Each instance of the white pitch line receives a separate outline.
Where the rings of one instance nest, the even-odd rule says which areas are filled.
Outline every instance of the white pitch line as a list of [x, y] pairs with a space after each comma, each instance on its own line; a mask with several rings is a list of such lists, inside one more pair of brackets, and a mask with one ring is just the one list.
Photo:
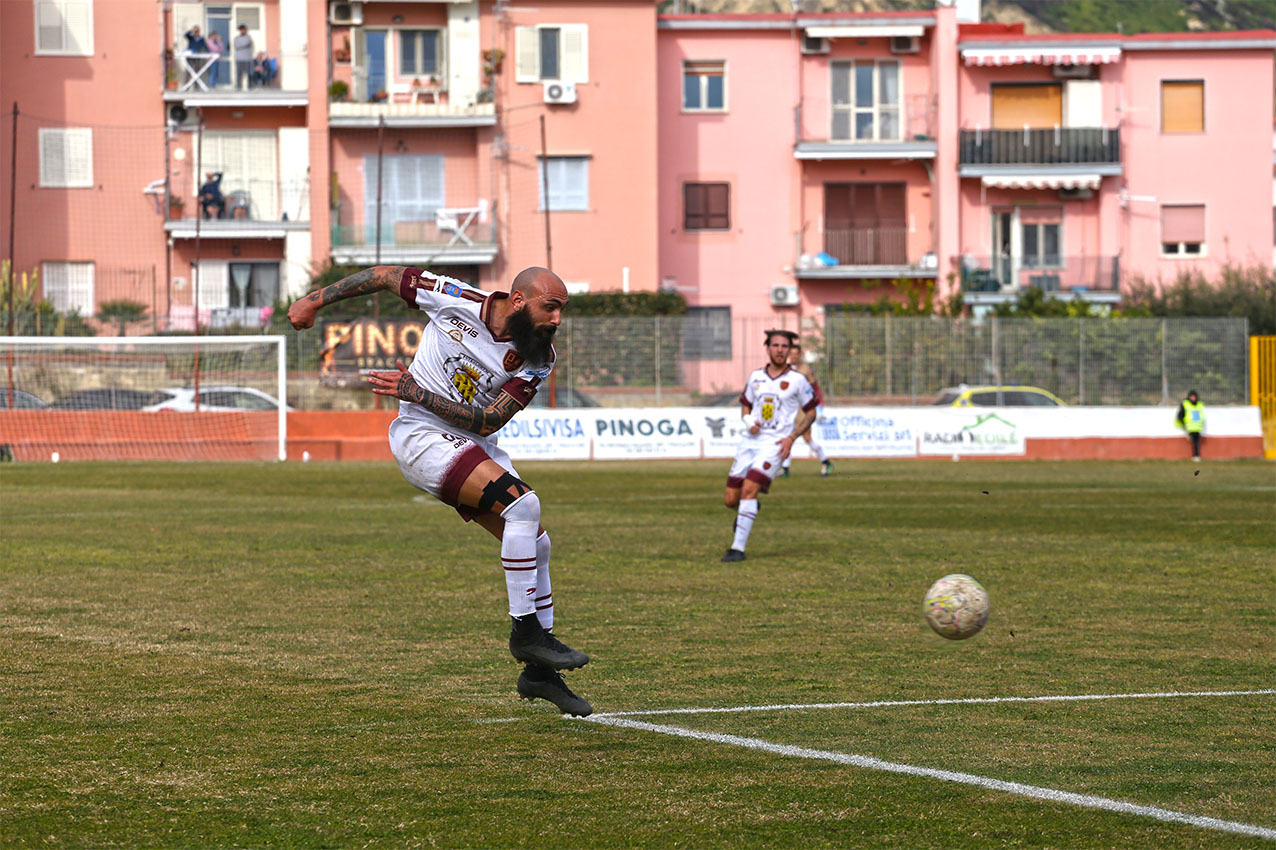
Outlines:
[[1182, 823], [1201, 828], [1276, 840], [1276, 830], [1254, 825], [1189, 814], [1155, 807], [1134, 804], [1097, 796], [1080, 794], [963, 773], [890, 762], [866, 756], [777, 744], [760, 739], [705, 732], [620, 718], [610, 715], [593, 715], [583, 721], [616, 727], [630, 728], [756, 750], [791, 757], [829, 761], [869, 769], [954, 782], [1059, 803], [1151, 818], [1165, 822]]
[[1276, 689], [1228, 691], [1166, 692], [1018, 697], [962, 698], [802, 704], [755, 705], [726, 707], [660, 709], [597, 713], [589, 719], [635, 716], [711, 714], [824, 709], [894, 707], [1009, 703], [1092, 701], [1105, 700], [1269, 695], [1276, 694]]

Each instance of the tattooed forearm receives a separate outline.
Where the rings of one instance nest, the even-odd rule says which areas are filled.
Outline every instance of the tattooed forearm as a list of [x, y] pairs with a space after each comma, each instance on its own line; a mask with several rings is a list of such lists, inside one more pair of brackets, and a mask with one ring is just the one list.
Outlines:
[[362, 270], [339, 281], [309, 294], [308, 298], [323, 306], [353, 297], [372, 294], [384, 290], [392, 291], [396, 290], [402, 278], [405, 267], [399, 266], [378, 266]]
[[809, 429], [816, 419], [816, 410], [800, 410], [793, 430], [790, 436], [796, 441], [799, 438]]
[[448, 422], [481, 436], [488, 436], [500, 429], [521, 407], [508, 393], [502, 392], [489, 408], [480, 408], [449, 399], [421, 387], [409, 374], [405, 373], [399, 378], [396, 396], [400, 398], [420, 404]]

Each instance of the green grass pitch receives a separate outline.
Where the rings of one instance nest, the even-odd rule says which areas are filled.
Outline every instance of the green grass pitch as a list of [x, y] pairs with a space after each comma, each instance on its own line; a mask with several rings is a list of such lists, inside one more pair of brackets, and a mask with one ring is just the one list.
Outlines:
[[[1276, 846], [1263, 837], [731, 744], [561, 717], [546, 703], [517, 701], [497, 543], [406, 484], [393, 464], [61, 464], [0, 466], [0, 847], [984, 848], [989, 847], [1231, 848]], [[807, 461], [771, 488], [742, 564], [720, 564], [733, 519], [720, 503], [728, 462], [520, 463], [520, 474], [539, 490], [552, 544], [559, 635], [594, 658], [567, 680], [599, 713], [912, 700], [914, 705], [625, 716], [630, 720], [1037, 786], [1276, 831], [1276, 694], [1047, 702], [928, 703], [943, 699], [1268, 690], [1276, 686], [1276, 475], [1270, 462], [1187, 463], [839, 461], [827, 480]], [[926, 627], [920, 601], [931, 581], [953, 571], [974, 574], [990, 592], [993, 612], [983, 632], [967, 642], [944, 641]]]

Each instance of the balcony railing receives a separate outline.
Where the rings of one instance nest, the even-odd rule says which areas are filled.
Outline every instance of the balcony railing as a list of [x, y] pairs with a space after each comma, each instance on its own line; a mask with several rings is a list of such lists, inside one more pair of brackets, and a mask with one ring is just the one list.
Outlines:
[[[283, 180], [260, 177], [243, 178], [237, 173], [227, 170], [220, 184], [221, 202], [202, 203], [197, 191], [193, 191], [189, 182], [179, 186], [177, 180], [173, 181], [167, 218], [171, 220], [193, 220], [199, 216], [209, 222], [258, 222], [303, 221], [309, 218], [309, 186], [305, 179]], [[223, 170], [205, 162], [205, 172]]]
[[1015, 292], [1032, 286], [1046, 292], [1119, 292], [1119, 257], [1073, 256], [1049, 256], [1030, 257], [1000, 256], [996, 257], [965, 255], [954, 259], [955, 266], [961, 270], [962, 288], [965, 293]]
[[330, 230], [334, 256], [350, 260], [368, 261], [380, 256], [383, 261], [400, 260], [418, 262], [433, 261], [490, 262], [497, 254], [495, 221], [488, 215], [485, 201], [475, 206], [463, 208], [440, 208], [418, 220], [383, 218], [379, 233], [375, 222], [361, 221], [334, 224]]
[[279, 93], [281, 89], [305, 91], [305, 55], [293, 53], [281, 55], [262, 51], [264, 63], [243, 63], [246, 78], [240, 81], [238, 71], [240, 64], [233, 57], [233, 51], [229, 50], [221, 54], [202, 53], [181, 50], [166, 52], [164, 62], [165, 90], [187, 96], [217, 94]]
[[961, 130], [960, 135], [960, 164], [967, 165], [1053, 165], [1114, 164], [1121, 162], [1119, 128], [1068, 128], [1056, 127], [1043, 129], [1001, 130]]
[[835, 259], [842, 266], [907, 265], [907, 228], [902, 224], [895, 225], [826, 230], [824, 236], [824, 252]]

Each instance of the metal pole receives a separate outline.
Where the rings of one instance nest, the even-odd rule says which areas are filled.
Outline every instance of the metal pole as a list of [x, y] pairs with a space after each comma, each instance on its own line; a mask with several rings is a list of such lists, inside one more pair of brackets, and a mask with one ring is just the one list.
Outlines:
[[[384, 147], [384, 117], [382, 113], [378, 120], [377, 190], [376, 201], [374, 265], [379, 266], [381, 259], [381, 241], [383, 190], [382, 186]], [[379, 319], [379, 290], [374, 296], [374, 319]]]
[[655, 382], [656, 406], [660, 408], [662, 399], [661, 366], [661, 353], [660, 338], [661, 334], [660, 319], [660, 315], [655, 315], [654, 320], [655, 354]]
[[542, 182], [542, 189], [544, 206], [545, 241], [547, 258], [546, 267], [552, 271], [553, 266], [552, 259], [552, 249], [550, 223], [550, 203], [548, 173], [548, 162], [546, 135], [545, 116], [540, 115], [540, 129], [542, 149], [541, 156]]
[[1168, 372], [1167, 368], [1168, 354], [1167, 350], [1168, 340], [1168, 328], [1167, 319], [1163, 318], [1161, 324], [1161, 334], [1162, 338], [1161, 355], [1162, 383], [1162, 404], [1169, 404]]
[[[200, 272], [201, 246], [201, 224], [204, 211], [202, 194], [197, 200], [195, 235], [195, 257], [192, 264], [193, 269], [194, 334], [199, 335]], [[197, 143], [196, 160], [198, 164], [196, 170], [196, 177], [203, 176], [202, 145], [204, 125], [201, 111], [197, 134]], [[198, 355], [195, 362], [198, 363]]]
[[1084, 390], [1085, 386], [1084, 381], [1084, 358], [1085, 354], [1084, 350], [1085, 318], [1078, 317], [1079, 360], [1078, 361], [1078, 404], [1083, 405], [1085, 404]]
[[[9, 259], [10, 263], [8, 287], [8, 336], [15, 337], [15, 308], [14, 293], [16, 288], [17, 268], [15, 253], [16, 207], [16, 165], [18, 106], [15, 100], [13, 107], [11, 166], [10, 184], [11, 186], [9, 230]], [[7, 377], [8, 409], [13, 410], [15, 406], [13, 371], [13, 347], [9, 346], [7, 352]]]

